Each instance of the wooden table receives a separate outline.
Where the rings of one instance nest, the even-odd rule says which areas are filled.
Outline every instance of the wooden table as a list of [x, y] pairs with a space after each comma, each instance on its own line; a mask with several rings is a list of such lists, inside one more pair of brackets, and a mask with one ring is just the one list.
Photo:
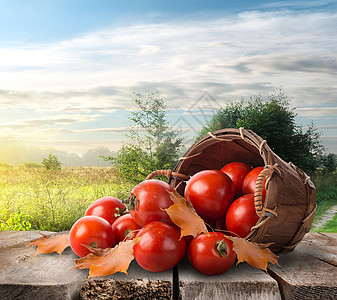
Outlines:
[[134, 260], [130, 266], [128, 275], [118, 273], [107, 277], [95, 278], [85, 281], [88, 275], [88, 270], [73, 270], [75, 256], [69, 247], [61, 256], [57, 254], [41, 254], [33, 257], [37, 247], [27, 247], [30, 240], [39, 236], [37, 232], [0, 232], [0, 299], [88, 299], [204, 299], [208, 300], [219, 299], [337, 299], [337, 234], [308, 233], [294, 251], [279, 258], [280, 267], [273, 265], [269, 265], [268, 274], [245, 263], [234, 266], [225, 274], [218, 276], [205, 276], [195, 271], [186, 259], [180, 262], [178, 266], [171, 270], [161, 273], [151, 273], [140, 268]]

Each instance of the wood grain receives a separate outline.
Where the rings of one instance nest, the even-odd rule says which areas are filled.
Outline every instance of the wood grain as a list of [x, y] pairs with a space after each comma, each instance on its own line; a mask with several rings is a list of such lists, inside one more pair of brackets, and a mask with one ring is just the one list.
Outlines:
[[268, 271], [272, 277], [278, 281], [283, 300], [293, 299], [305, 300], [308, 299], [337, 299], [337, 267], [328, 263], [323, 261], [311, 255], [304, 254], [296, 250], [294, 252], [284, 255], [279, 258], [280, 267], [273, 265], [269, 266]]
[[224, 299], [228, 300], [241, 299], [270, 299], [272, 300], [281, 299], [281, 295], [276, 281], [264, 272], [258, 269], [252, 267], [245, 263], [242, 263], [237, 266], [234, 265], [230, 270], [223, 274], [218, 276], [205, 276], [195, 271], [187, 259], [178, 264], [179, 284], [179, 291], [182, 300], [188, 300], [193, 299], [197, 300], [212, 299]]

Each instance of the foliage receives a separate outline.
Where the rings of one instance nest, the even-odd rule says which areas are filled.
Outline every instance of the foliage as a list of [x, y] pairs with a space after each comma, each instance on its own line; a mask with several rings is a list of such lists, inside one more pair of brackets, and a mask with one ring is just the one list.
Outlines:
[[49, 154], [47, 158], [43, 158], [43, 159], [42, 163], [44, 167], [48, 170], [60, 170], [61, 168], [61, 163], [58, 159], [56, 155]]
[[317, 171], [311, 176], [311, 180], [314, 184], [316, 188], [317, 192], [317, 202], [324, 201], [328, 198], [336, 199], [336, 203], [337, 201], [337, 173], [330, 173], [326, 174], [319, 171]]
[[41, 164], [36, 162], [24, 162], [20, 164], [19, 167], [22, 168], [42, 168], [45, 166]]
[[269, 96], [267, 101], [263, 101], [260, 97], [252, 98], [247, 101], [243, 99], [239, 102], [233, 102], [217, 111], [208, 123], [203, 127], [198, 136], [198, 139], [210, 132], [226, 128], [241, 128], [250, 129], [267, 141], [271, 149], [285, 161], [290, 161], [307, 172], [312, 172], [318, 167], [318, 156], [323, 153], [323, 147], [319, 139], [321, 135], [312, 124], [305, 131], [302, 126], [296, 125], [295, 120], [296, 115], [295, 110], [289, 107], [289, 98], [281, 91], [277, 94], [273, 94]]
[[[12, 213], [12, 221], [20, 216], [21, 220], [28, 221], [31, 225], [31, 230], [61, 231], [70, 229], [75, 221], [83, 216], [88, 206], [96, 200], [105, 196], [113, 196], [122, 200], [127, 198], [133, 186], [131, 183], [122, 181], [117, 170], [111, 167], [77, 167], [73, 168], [65, 167], [60, 170], [53, 171], [42, 168], [20, 168], [0, 169], [0, 216], [0, 222], [6, 222]], [[1, 230], [15, 230], [9, 228], [8, 224]], [[23, 230], [21, 227], [16, 230]], [[24, 224], [20, 220], [19, 224]]]
[[80, 258], [75, 260], [76, 265], [75, 269], [89, 269], [89, 277], [104, 276], [110, 275], [115, 273], [120, 272], [127, 274], [127, 271], [131, 262], [134, 258], [134, 253], [133, 248], [135, 245], [141, 238], [136, 238], [119, 242], [114, 248], [98, 249], [93, 248], [89, 246], [85, 246], [92, 252], [85, 257]]
[[[313, 224], [312, 230], [322, 232], [337, 232], [336, 227], [336, 223], [333, 223], [333, 221], [329, 222], [322, 228], [317, 228], [315, 225], [325, 213], [325, 212], [330, 210], [332, 206], [337, 205], [337, 173], [329, 173], [323, 172], [320, 170], [311, 176], [311, 179], [315, 186], [317, 191], [316, 196], [317, 208]], [[334, 219], [336, 221], [336, 215]]]
[[319, 232], [325, 232], [336, 233], [337, 231], [337, 213], [333, 218], [326, 223], [322, 228], [319, 228]]
[[174, 190], [173, 192], [169, 192], [171, 200], [174, 204], [165, 210], [170, 217], [173, 223], [181, 228], [181, 237], [186, 236], [191, 236], [195, 237], [202, 232], [209, 236], [209, 234], [205, 224], [202, 218], [198, 215], [190, 201], [179, 195], [177, 191]]
[[319, 155], [318, 158], [318, 163], [319, 163], [318, 167], [318, 171], [323, 174], [329, 174], [333, 173], [337, 171], [337, 155], [333, 153], [330, 153], [328, 154]]
[[122, 177], [137, 182], [142, 181], [151, 172], [158, 169], [169, 169], [173, 168], [177, 160], [182, 141], [178, 136], [180, 132], [172, 130], [169, 126], [169, 123], [166, 116], [167, 110], [164, 101], [157, 92], [148, 92], [145, 96], [136, 92], [132, 98], [138, 108], [133, 110], [128, 117], [131, 122], [130, 132], [126, 136], [130, 142], [124, 144], [118, 152], [116, 157], [107, 156], [103, 158], [112, 162], [120, 171]]
[[0, 160], [0, 168], [12, 168], [14, 167], [10, 164], [5, 162], [1, 162]]
[[30, 246], [38, 246], [36, 252], [34, 256], [40, 253], [51, 253], [56, 252], [61, 255], [65, 248], [69, 247], [70, 245], [69, 236], [68, 234], [56, 235], [47, 235], [40, 233], [41, 237], [30, 241], [29, 247]]
[[0, 231], [26, 231], [31, 230], [31, 225], [29, 221], [30, 217], [25, 214], [25, 213], [21, 212], [15, 213], [11, 213], [6, 209], [2, 209], [0, 212]]

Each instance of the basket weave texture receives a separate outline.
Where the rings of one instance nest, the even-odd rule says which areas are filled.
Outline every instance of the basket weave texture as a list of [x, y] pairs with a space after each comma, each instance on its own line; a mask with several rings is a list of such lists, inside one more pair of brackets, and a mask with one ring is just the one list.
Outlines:
[[[264, 205], [264, 210], [273, 212], [260, 217], [250, 234], [246, 237], [249, 241], [261, 243], [272, 243], [270, 248], [274, 253], [281, 254], [291, 252], [310, 229], [316, 210], [316, 190], [309, 177], [299, 168], [290, 162], [285, 162], [271, 150], [266, 141], [252, 131], [241, 129], [225, 129], [210, 133], [195, 143], [178, 162], [175, 168], [169, 175], [169, 183], [183, 196], [187, 178], [202, 170], [211, 169], [219, 170], [225, 165], [231, 162], [242, 162], [251, 165], [252, 167], [263, 166], [279, 170], [266, 178], [266, 197]], [[187, 175], [182, 179], [178, 174]]]

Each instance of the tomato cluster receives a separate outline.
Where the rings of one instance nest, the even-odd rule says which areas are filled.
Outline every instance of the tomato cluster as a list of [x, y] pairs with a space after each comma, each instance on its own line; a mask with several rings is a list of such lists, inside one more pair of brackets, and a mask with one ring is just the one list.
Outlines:
[[[208, 275], [216, 275], [226, 272], [234, 263], [236, 256], [232, 249], [232, 243], [223, 232], [217, 231], [207, 234], [203, 233], [194, 238], [190, 236], [181, 238], [180, 228], [172, 222], [170, 217], [165, 210], [174, 204], [168, 192], [173, 192], [173, 187], [162, 181], [153, 179], [143, 181], [134, 187], [129, 196], [129, 213], [125, 204], [117, 198], [111, 197], [105, 197], [97, 200], [88, 207], [83, 217], [76, 221], [70, 231], [69, 238], [72, 249], [78, 256], [83, 257], [90, 253], [89, 248], [111, 248], [121, 241], [141, 237], [133, 248], [135, 258], [139, 265], [146, 270], [154, 272], [161, 272], [169, 269], [176, 265], [186, 254], [194, 268], [201, 273]], [[220, 170], [203, 170], [192, 176], [186, 185], [184, 197], [189, 200], [200, 217], [213, 228], [224, 230], [235, 236], [246, 237], [252, 226], [256, 224], [258, 217], [255, 211], [254, 200], [254, 194], [256, 180], [263, 167], [253, 168], [241, 162], [234, 162], [225, 166]]]
[[119, 241], [119, 235], [114, 232], [116, 231], [112, 225], [127, 208], [118, 198], [107, 196], [109, 197], [104, 197], [93, 202], [87, 209], [84, 216], [76, 221], [71, 228], [69, 235], [69, 239], [71, 247], [75, 254], [81, 257], [88, 255], [90, 251], [85, 245], [94, 248], [113, 248]]
[[130, 213], [123, 214], [127, 208], [119, 199], [112, 197], [105, 197], [97, 200], [90, 205], [87, 209], [84, 216], [75, 222], [70, 231], [69, 236], [70, 244], [72, 249], [78, 256], [83, 257], [89, 254], [90, 250], [87, 246], [94, 248], [112, 248], [118, 243], [127, 239], [142, 237], [134, 247], [134, 255], [136, 260], [140, 266], [149, 271], [156, 272], [161, 272], [170, 269], [179, 262], [186, 252], [186, 245], [185, 240], [180, 238], [179, 228], [173, 224], [169, 216], [163, 209], [170, 207], [173, 203], [168, 192], [174, 190], [171, 186], [163, 181], [155, 180], [146, 180], [137, 185], [132, 191], [129, 198], [130, 204]]
[[[185, 190], [185, 198], [189, 199], [197, 212], [211, 227], [226, 230], [230, 233], [236, 236], [245, 237], [249, 234], [252, 226], [256, 224], [258, 217], [255, 210], [254, 197], [255, 187], [258, 176], [264, 167], [257, 167], [253, 169], [247, 164], [240, 162], [233, 162], [226, 165], [220, 170], [204, 170], [197, 173], [188, 181]], [[264, 187], [262, 194], [264, 200], [266, 192]]]

